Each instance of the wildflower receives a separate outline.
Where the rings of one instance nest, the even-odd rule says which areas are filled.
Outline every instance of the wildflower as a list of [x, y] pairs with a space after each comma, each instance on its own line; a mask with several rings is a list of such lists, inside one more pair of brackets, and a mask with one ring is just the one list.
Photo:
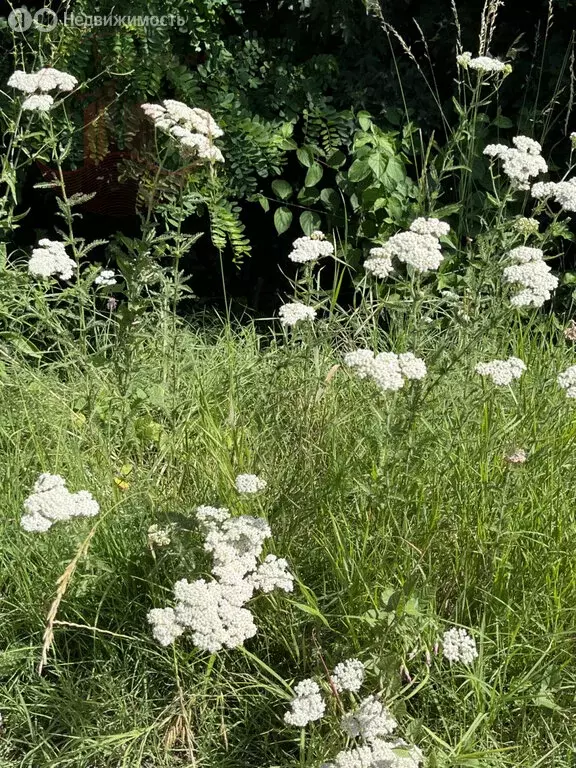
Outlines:
[[235, 484], [236, 488], [239, 493], [253, 494], [265, 489], [267, 485], [266, 481], [253, 474], [241, 474], [236, 477]]
[[576, 398], [576, 365], [573, 365], [565, 371], [558, 375], [557, 380], [560, 387], [566, 390], [566, 396], [569, 398]]
[[224, 158], [219, 148], [214, 145], [213, 140], [223, 135], [223, 132], [209, 113], [198, 108], [191, 108], [181, 102], [167, 98], [161, 104], [142, 104], [141, 108], [146, 116], [153, 122], [156, 127], [169, 135], [176, 141], [184, 155], [192, 154], [201, 160], [212, 162], [223, 162]]
[[397, 722], [386, 708], [375, 696], [371, 695], [361, 701], [359, 707], [353, 712], [345, 714], [341, 721], [341, 725], [346, 734], [351, 738], [360, 737], [368, 743], [373, 743], [377, 739], [390, 734], [397, 728]]
[[361, 349], [345, 354], [344, 363], [355, 371], [359, 379], [370, 378], [383, 390], [397, 391], [403, 387], [406, 380], [415, 379], [422, 379], [427, 373], [424, 361], [410, 353], [403, 353], [399, 355], [391, 352], [383, 352], [375, 356], [371, 350]]
[[498, 386], [506, 386], [512, 383], [515, 379], [519, 379], [524, 371], [526, 370], [526, 366], [522, 360], [514, 357], [511, 357], [506, 360], [500, 360], [496, 359], [486, 363], [480, 363], [476, 365], [475, 371], [482, 376], [489, 376], [494, 384]]
[[498, 73], [511, 71], [510, 65], [489, 56], [481, 56], [473, 58], [471, 52], [464, 52], [456, 57], [457, 63], [464, 68], [469, 68], [484, 73]]
[[505, 456], [505, 461], [512, 464], [524, 464], [527, 459], [527, 455], [524, 449], [518, 448], [513, 451], [509, 453]]
[[175, 613], [172, 608], [166, 608], [159, 608], [151, 609], [147, 615], [148, 622], [152, 625], [152, 633], [155, 639], [163, 646], [167, 646], [184, 633], [185, 627], [180, 624], [176, 621]]
[[564, 335], [567, 340], [572, 341], [576, 341], [576, 322], [573, 320], [571, 320], [569, 326], [564, 329]]
[[225, 648], [236, 648], [258, 632], [252, 614], [246, 606], [256, 590], [269, 592], [276, 588], [291, 592], [294, 582], [285, 560], [269, 555], [263, 563], [258, 564], [264, 541], [272, 533], [265, 520], [248, 516], [232, 518], [226, 508], [202, 506], [196, 510], [196, 517], [205, 536], [204, 549], [213, 555], [212, 582], [201, 579], [192, 582], [182, 579], [174, 585], [175, 606], [171, 613], [150, 611], [147, 618], [153, 626], [153, 635], [165, 646], [187, 629], [191, 631], [193, 643], [199, 648], [213, 653]]
[[442, 639], [443, 651], [443, 655], [449, 662], [460, 662], [466, 665], [471, 664], [478, 655], [475, 641], [468, 633], [465, 629], [453, 627], [445, 632]]
[[293, 592], [294, 577], [288, 570], [288, 562], [283, 558], [279, 558], [270, 553], [250, 576], [250, 580], [255, 589], [265, 593], [269, 593], [278, 588], [286, 592]]
[[571, 212], [576, 212], [576, 177], [568, 180], [559, 182], [538, 182], [532, 186], [531, 195], [537, 199], [543, 199], [552, 198], [563, 210]]
[[118, 305], [118, 300], [113, 297], [109, 297], [106, 304], [107, 308], [110, 312], [114, 311], [116, 309]]
[[544, 159], [541, 155], [541, 145], [536, 141], [526, 136], [518, 136], [513, 138], [514, 149], [501, 144], [487, 145], [484, 150], [484, 154], [490, 157], [500, 159], [503, 164], [503, 171], [510, 180], [513, 187], [520, 190], [526, 190], [530, 188], [529, 179], [547, 171], [548, 167]]
[[569, 137], [572, 145], [573, 150], [575, 147], [576, 149], [576, 132], [571, 132]]
[[538, 220], [534, 218], [522, 217], [518, 217], [513, 224], [514, 228], [521, 234], [525, 236], [533, 235], [538, 234], [539, 230], [539, 224]]
[[299, 322], [303, 320], [314, 320], [317, 314], [315, 309], [300, 302], [293, 302], [282, 305], [279, 310], [280, 321], [283, 326], [293, 327]]
[[296, 239], [293, 244], [293, 249], [288, 258], [294, 262], [299, 263], [304, 263], [314, 261], [325, 256], [330, 256], [334, 254], [334, 246], [325, 236], [321, 231], [315, 231], [309, 236], [304, 236]]
[[25, 111], [48, 112], [52, 107], [54, 103], [53, 97], [48, 94], [33, 94], [25, 99], [22, 103], [22, 110]]
[[148, 544], [151, 548], [156, 547], [163, 547], [168, 546], [171, 542], [170, 535], [173, 528], [169, 527], [162, 529], [157, 524], [153, 524], [148, 529]]
[[296, 694], [291, 703], [291, 709], [284, 716], [284, 720], [287, 724], [299, 727], [304, 727], [309, 723], [321, 719], [324, 714], [326, 706], [321, 694], [318, 684], [313, 679], [305, 679], [296, 685], [294, 689]]
[[518, 307], [525, 306], [539, 307], [551, 297], [551, 292], [558, 286], [558, 279], [551, 274], [550, 268], [543, 259], [544, 255], [542, 249], [520, 246], [511, 250], [507, 255], [517, 263], [507, 267], [503, 270], [503, 278], [505, 282], [521, 286], [523, 290], [511, 297], [511, 304]]
[[349, 691], [355, 693], [359, 691], [363, 683], [365, 674], [365, 668], [361, 661], [355, 658], [351, 658], [336, 665], [331, 677], [334, 686], [338, 692]]
[[75, 517], [92, 517], [99, 513], [99, 505], [88, 491], [80, 491], [73, 494], [66, 487], [66, 481], [61, 476], [43, 473], [38, 478], [29, 497], [24, 502], [25, 513], [21, 519], [21, 527], [28, 532], [46, 532], [56, 521], [65, 521]]
[[76, 265], [74, 261], [68, 257], [63, 243], [44, 238], [40, 240], [38, 244], [40, 247], [33, 249], [31, 257], [28, 264], [28, 270], [32, 275], [42, 277], [57, 276], [64, 280], [70, 280], [73, 276]]
[[387, 278], [394, 270], [391, 256], [387, 254], [386, 248], [376, 247], [369, 250], [369, 257], [364, 263], [364, 269], [378, 278], [383, 279]]
[[112, 270], [101, 270], [100, 274], [96, 277], [94, 281], [96, 285], [105, 286], [110, 286], [116, 284], [117, 282], [114, 271]]
[[71, 75], [53, 68], [44, 68], [34, 73], [29, 73], [19, 70], [15, 71], [9, 79], [7, 84], [22, 93], [29, 94], [33, 94], [38, 91], [45, 93], [56, 90], [63, 92], [73, 90], [76, 86], [78, 82], [76, 78]]

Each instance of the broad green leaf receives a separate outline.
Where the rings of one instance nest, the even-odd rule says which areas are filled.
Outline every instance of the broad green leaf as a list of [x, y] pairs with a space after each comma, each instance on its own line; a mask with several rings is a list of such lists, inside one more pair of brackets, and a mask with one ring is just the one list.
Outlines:
[[323, 175], [323, 171], [322, 167], [317, 163], [313, 163], [309, 168], [304, 181], [306, 187], [311, 187], [316, 185]]
[[333, 168], [339, 168], [346, 162], [346, 156], [341, 150], [337, 150], [331, 154], [326, 161], [329, 166]]
[[498, 115], [493, 121], [493, 125], [499, 128], [509, 128], [513, 127], [514, 123], [508, 118], [502, 115]]
[[274, 223], [278, 234], [284, 233], [290, 226], [292, 222], [293, 215], [291, 210], [285, 207], [280, 207], [275, 211], [274, 216]]
[[379, 181], [383, 179], [386, 173], [388, 164], [388, 160], [379, 152], [375, 152], [370, 155], [367, 161], [374, 174]]
[[296, 152], [299, 162], [306, 167], [310, 167], [314, 161], [314, 155], [310, 147], [304, 147], [299, 148]]
[[290, 183], [282, 179], [275, 179], [272, 183], [272, 189], [274, 192], [280, 199], [285, 200], [289, 198], [292, 195], [293, 191], [292, 187]]
[[391, 157], [388, 161], [386, 169], [386, 177], [396, 182], [400, 182], [403, 181], [406, 175], [405, 172], [404, 165], [400, 159], [396, 157]]
[[358, 182], [362, 180], [367, 177], [370, 173], [371, 169], [367, 161], [361, 160], [355, 160], [348, 171], [348, 179], [352, 182]]
[[305, 211], [300, 215], [299, 219], [302, 229], [306, 235], [310, 236], [312, 232], [321, 228], [321, 217], [315, 212], [309, 211]]
[[324, 204], [325, 204], [329, 211], [334, 212], [339, 208], [340, 202], [340, 198], [338, 194], [334, 189], [330, 188], [321, 189], [320, 198]]
[[365, 111], [362, 111], [357, 114], [359, 124], [364, 131], [368, 131], [372, 124], [371, 117], [369, 113]]

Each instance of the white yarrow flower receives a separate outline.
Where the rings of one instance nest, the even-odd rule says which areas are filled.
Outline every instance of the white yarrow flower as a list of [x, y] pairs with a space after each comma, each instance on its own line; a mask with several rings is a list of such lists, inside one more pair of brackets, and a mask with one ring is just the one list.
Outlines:
[[166, 133], [176, 141], [183, 155], [192, 155], [198, 159], [210, 162], [224, 162], [224, 158], [219, 148], [213, 143], [213, 139], [223, 136], [223, 132], [209, 113], [198, 108], [191, 108], [181, 102], [171, 99], [166, 99], [161, 104], [153, 104], [147, 103], [140, 105], [143, 112], [154, 124], [156, 128]]
[[548, 170], [548, 166], [541, 154], [541, 145], [536, 141], [526, 136], [518, 136], [513, 138], [514, 148], [499, 144], [486, 146], [483, 153], [489, 157], [501, 159], [503, 171], [510, 180], [513, 187], [520, 190], [526, 190], [530, 188], [530, 179]]
[[365, 674], [365, 669], [363, 663], [355, 658], [353, 658], [337, 664], [331, 676], [334, 686], [338, 692], [349, 691], [355, 693], [359, 691], [363, 683]]
[[105, 286], [110, 286], [116, 284], [117, 282], [114, 271], [112, 270], [101, 270], [101, 271], [94, 281], [96, 285]]
[[24, 502], [25, 513], [21, 519], [21, 525], [24, 530], [31, 532], [45, 532], [56, 522], [69, 520], [74, 517], [91, 517], [97, 515], [99, 511], [99, 506], [97, 502], [88, 491], [80, 491], [72, 494], [67, 488], [65, 479], [60, 476], [43, 473], [39, 477], [33, 487], [32, 492]]
[[464, 68], [469, 68], [484, 73], [498, 73], [511, 71], [510, 65], [489, 56], [481, 56], [473, 58], [471, 52], [464, 52], [456, 57], [457, 63]]
[[57, 276], [64, 280], [70, 280], [73, 276], [76, 266], [75, 262], [68, 257], [63, 243], [44, 238], [39, 241], [39, 247], [33, 249], [28, 265], [28, 270], [33, 276], [44, 277]]
[[445, 632], [442, 639], [443, 651], [443, 656], [452, 663], [459, 662], [466, 665], [470, 665], [478, 655], [475, 641], [465, 629], [453, 627]]
[[8, 80], [8, 86], [12, 87], [24, 94], [33, 94], [36, 92], [47, 93], [55, 90], [62, 91], [71, 91], [76, 86], [78, 82], [76, 78], [68, 73], [62, 72], [54, 68], [44, 68], [34, 73], [29, 73], [19, 70], [15, 71]]
[[567, 398], [576, 398], [576, 365], [574, 365], [558, 375], [557, 379], [559, 386], [565, 390]]
[[282, 305], [279, 310], [280, 323], [285, 327], [294, 327], [298, 322], [306, 320], [314, 320], [317, 314], [315, 309], [300, 302], [293, 302]]
[[356, 375], [361, 379], [370, 378], [383, 390], [397, 391], [403, 387], [406, 380], [415, 379], [422, 379], [427, 373], [424, 361], [411, 353], [403, 353], [399, 355], [391, 352], [384, 352], [376, 355], [370, 350], [364, 348], [348, 353], [344, 356], [344, 363], [355, 371]]
[[33, 94], [25, 99], [22, 103], [22, 110], [27, 111], [46, 112], [50, 111], [54, 103], [53, 97], [48, 94]]
[[294, 262], [299, 263], [304, 263], [314, 261], [326, 256], [330, 256], [334, 254], [334, 246], [329, 240], [325, 239], [325, 235], [319, 231], [315, 231], [309, 236], [304, 236], [296, 239], [293, 244], [293, 249], [288, 258]]
[[299, 727], [304, 727], [309, 723], [321, 719], [324, 714], [326, 706], [321, 694], [318, 684], [313, 679], [305, 679], [296, 685], [294, 689], [296, 695], [291, 703], [291, 709], [284, 714], [284, 719], [287, 724]]
[[576, 177], [568, 180], [559, 182], [538, 182], [532, 186], [531, 195], [537, 199], [543, 199], [552, 198], [564, 210], [570, 212], [576, 212]]
[[239, 493], [252, 494], [264, 490], [267, 486], [267, 482], [256, 475], [252, 474], [240, 474], [236, 477], [235, 482], [236, 489]]
[[476, 365], [475, 370], [480, 375], [490, 377], [495, 385], [500, 386], [506, 386], [510, 384], [515, 380], [520, 378], [522, 374], [526, 369], [526, 366], [522, 360], [514, 357], [511, 357], [506, 360], [495, 359], [486, 363], [480, 363]]
[[392, 733], [397, 728], [397, 722], [387, 709], [375, 696], [371, 695], [361, 701], [359, 707], [353, 712], [345, 714], [341, 721], [342, 728], [349, 737], [354, 738], [359, 737], [370, 744], [374, 743], [378, 739]]
[[287, 561], [270, 553], [264, 560], [248, 578], [255, 590], [265, 593], [269, 593], [277, 588], [287, 592], [293, 592], [294, 576], [289, 572]]
[[512, 297], [510, 301], [513, 306], [528, 306], [539, 307], [551, 298], [551, 293], [558, 285], [558, 279], [551, 272], [550, 268], [543, 259], [544, 255], [542, 249], [520, 246], [508, 252], [508, 257], [514, 260], [516, 264], [506, 267], [503, 272], [504, 282], [518, 286], [522, 289]]

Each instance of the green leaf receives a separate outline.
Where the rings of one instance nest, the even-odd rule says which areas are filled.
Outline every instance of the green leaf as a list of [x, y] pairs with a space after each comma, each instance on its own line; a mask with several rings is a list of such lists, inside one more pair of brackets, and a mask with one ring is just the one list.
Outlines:
[[377, 179], [380, 181], [384, 179], [387, 169], [388, 163], [387, 159], [381, 154], [379, 152], [375, 152], [369, 156], [367, 162]]
[[316, 212], [310, 211], [305, 211], [300, 215], [299, 219], [302, 229], [306, 235], [310, 236], [312, 232], [321, 228], [321, 218]]
[[293, 215], [291, 210], [285, 207], [279, 207], [274, 214], [274, 223], [278, 234], [284, 233], [290, 226], [292, 222]]
[[320, 198], [325, 205], [329, 211], [334, 212], [339, 208], [340, 202], [340, 198], [338, 194], [334, 189], [330, 188], [324, 188], [320, 194]]
[[349, 181], [354, 182], [358, 182], [366, 178], [370, 173], [371, 169], [367, 161], [361, 160], [355, 160], [350, 167], [348, 171], [348, 177]]
[[405, 172], [404, 165], [400, 159], [396, 157], [391, 157], [388, 161], [386, 169], [386, 177], [391, 180], [398, 183], [404, 180], [406, 175]]
[[15, 349], [22, 354], [36, 358], [41, 358], [43, 353], [30, 341], [21, 334], [17, 332], [5, 332], [1, 334], [2, 338], [10, 342]]
[[452, 215], [459, 212], [461, 208], [461, 203], [454, 203], [442, 207], [432, 212], [435, 217], [441, 219]]
[[305, 178], [305, 182], [304, 183], [306, 187], [311, 187], [318, 183], [323, 175], [323, 170], [321, 166], [317, 163], [313, 163], [309, 168]]
[[364, 131], [368, 131], [372, 124], [371, 117], [369, 113], [365, 111], [362, 111], [357, 114], [359, 124]]
[[306, 167], [310, 167], [314, 161], [314, 156], [313, 152], [310, 147], [305, 146], [300, 148], [296, 152], [299, 162]]
[[327, 163], [330, 167], [335, 168], [339, 168], [346, 162], [346, 156], [341, 150], [337, 150], [331, 154], [327, 159]]
[[268, 199], [262, 195], [257, 195], [257, 199], [260, 204], [265, 212], [268, 212], [270, 207]]
[[293, 191], [292, 187], [290, 183], [282, 179], [275, 179], [272, 183], [272, 189], [274, 192], [280, 199], [285, 200], [289, 198], [292, 195]]

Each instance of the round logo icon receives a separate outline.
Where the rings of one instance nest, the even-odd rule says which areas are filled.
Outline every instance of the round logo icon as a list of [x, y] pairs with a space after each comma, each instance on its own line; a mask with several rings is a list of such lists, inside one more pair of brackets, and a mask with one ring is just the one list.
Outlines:
[[33, 21], [36, 28], [42, 32], [48, 32], [54, 29], [58, 23], [58, 18], [56, 13], [49, 8], [44, 8], [39, 10], [34, 14]]
[[32, 16], [27, 8], [18, 8], [12, 10], [8, 17], [8, 24], [15, 32], [25, 32], [32, 26]]

